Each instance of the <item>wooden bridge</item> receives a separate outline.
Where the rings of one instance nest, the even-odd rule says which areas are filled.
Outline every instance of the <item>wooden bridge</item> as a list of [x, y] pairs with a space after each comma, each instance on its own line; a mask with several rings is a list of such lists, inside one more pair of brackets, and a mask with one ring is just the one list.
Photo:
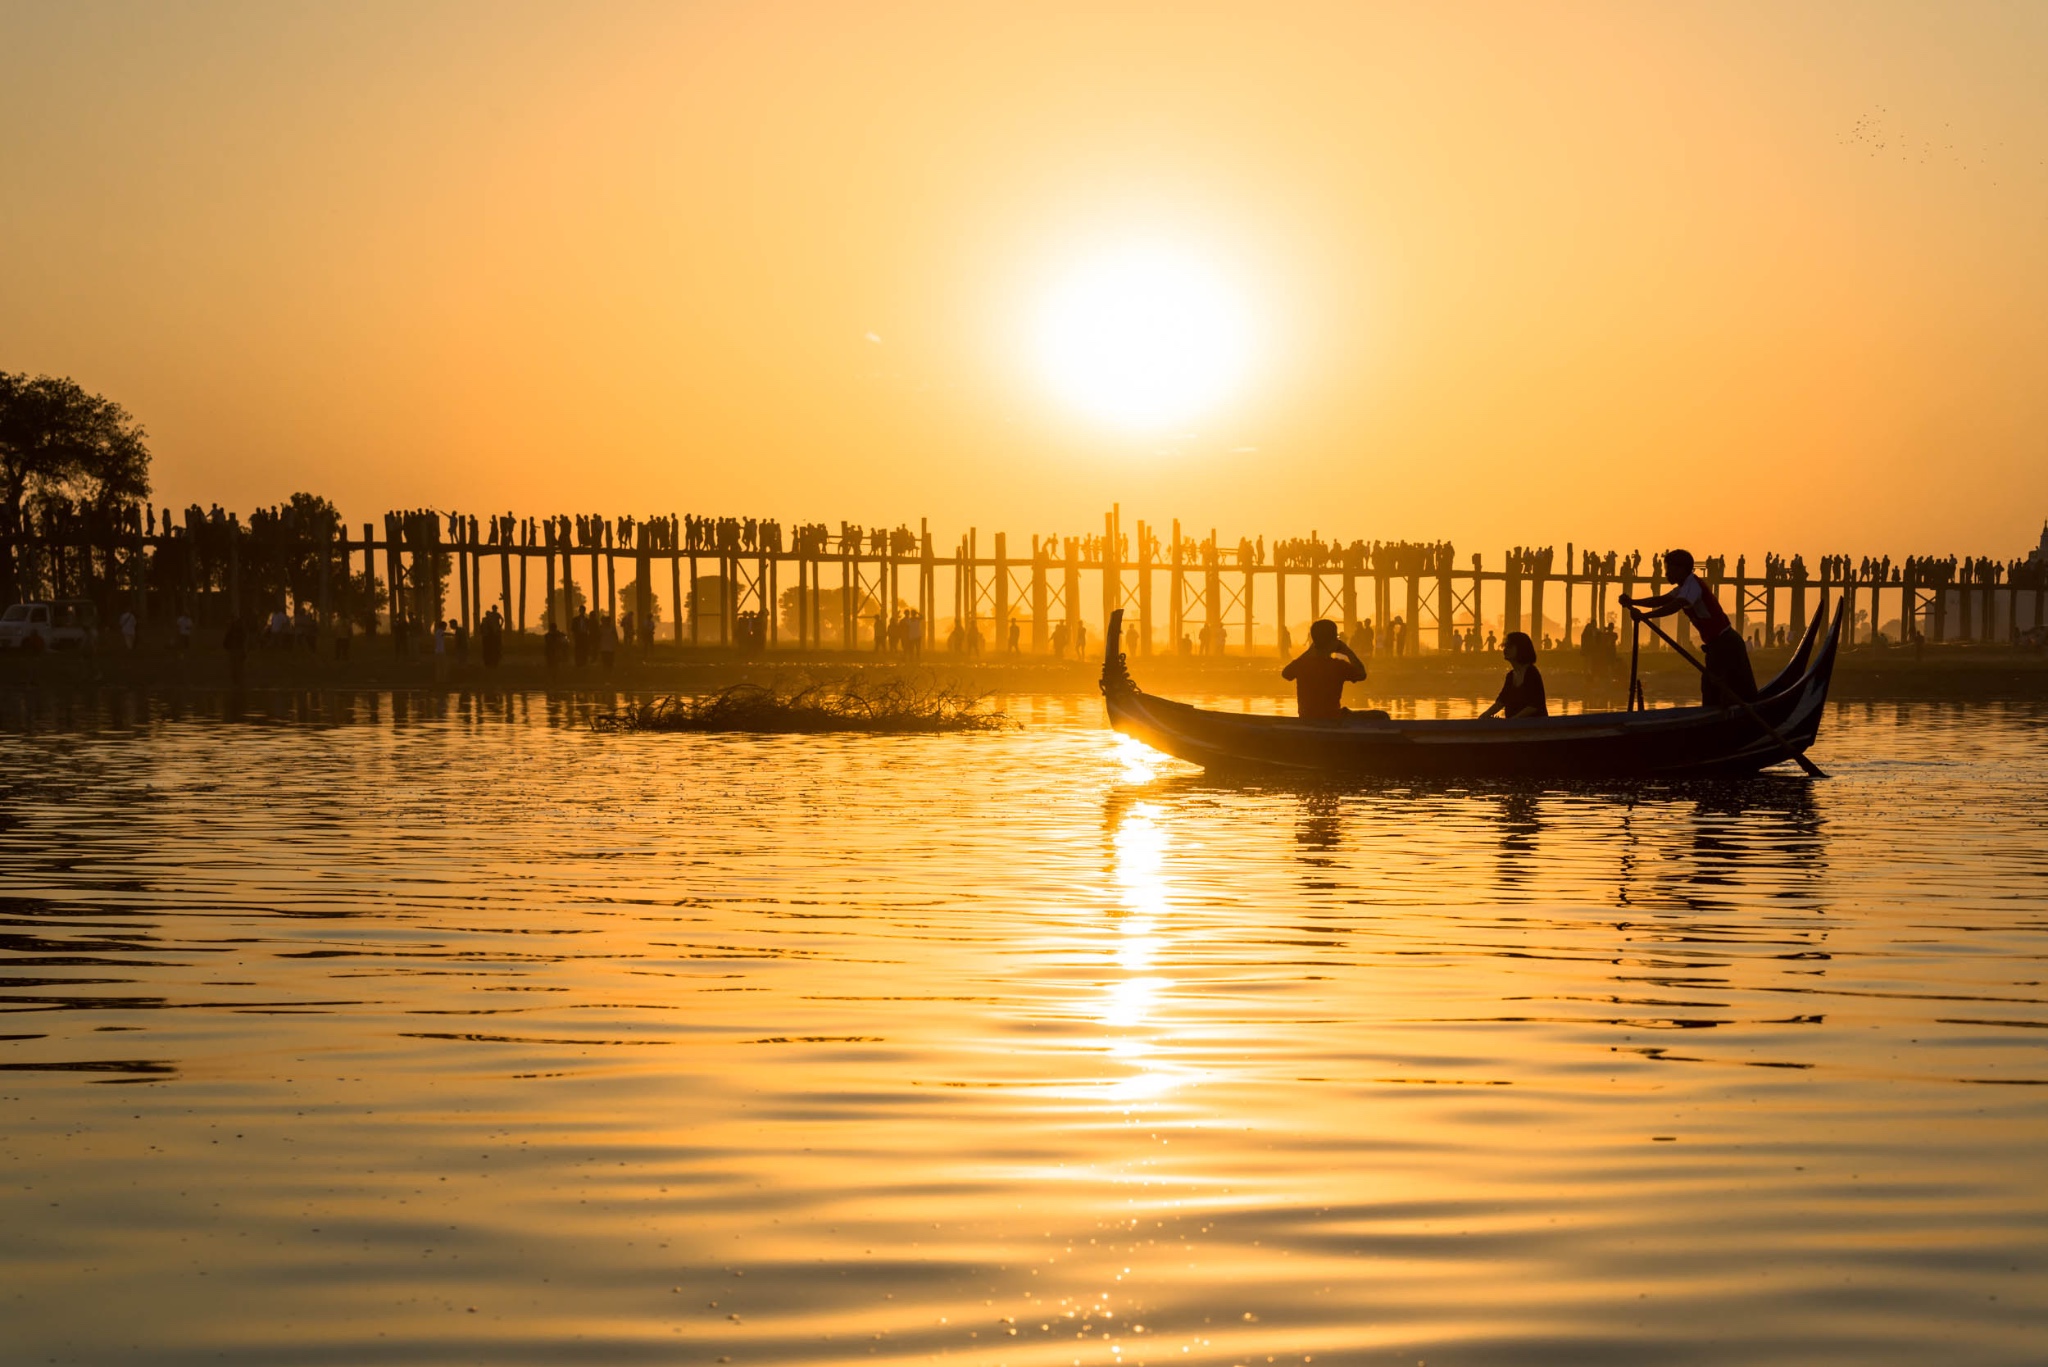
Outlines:
[[[1567, 547], [1510, 548], [1491, 567], [1479, 552], [1460, 560], [1450, 543], [1238, 539], [1138, 521], [1127, 532], [1118, 507], [1104, 514], [1101, 534], [1020, 538], [970, 529], [942, 551], [928, 525], [867, 528], [732, 518], [471, 515], [433, 511], [391, 512], [354, 535], [331, 511], [294, 518], [292, 508], [261, 511], [249, 520], [193, 507], [180, 520], [144, 507], [110, 528], [79, 519], [9, 539], [16, 575], [26, 589], [123, 603], [144, 621], [185, 611], [217, 619], [280, 608], [313, 613], [320, 622], [450, 618], [473, 632], [492, 611], [513, 631], [561, 625], [578, 599], [630, 621], [641, 644], [809, 650], [1009, 649], [1059, 653], [1123, 607], [1134, 653], [1269, 650], [1286, 643], [1289, 625], [1322, 616], [1371, 625], [1375, 654], [1472, 649], [1493, 625], [1574, 642], [1579, 625], [1613, 620], [1616, 598], [1660, 589], [1659, 560]], [[1891, 614], [1930, 641], [2004, 641], [2045, 624], [2042, 559], [1819, 556], [1810, 570], [1802, 558], [1769, 555], [1760, 570], [1702, 555], [1699, 569], [1745, 637], [1800, 632], [1817, 605], [1851, 595], [1851, 639], [1872, 634]], [[664, 578], [673, 610], [658, 631], [654, 599]]]

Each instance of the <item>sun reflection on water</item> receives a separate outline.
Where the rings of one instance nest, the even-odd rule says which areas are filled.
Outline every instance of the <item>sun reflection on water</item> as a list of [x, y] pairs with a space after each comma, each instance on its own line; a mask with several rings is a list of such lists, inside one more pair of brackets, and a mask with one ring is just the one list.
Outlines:
[[[1159, 1098], [1187, 1081], [1185, 1071], [1175, 1066], [1165, 1042], [1169, 1027], [1160, 1015], [1172, 981], [1158, 971], [1173, 917], [1173, 894], [1165, 872], [1168, 839], [1159, 808], [1141, 799], [1115, 814], [1111, 837], [1113, 889], [1121, 908], [1112, 923], [1116, 937], [1110, 954], [1124, 976], [1106, 983], [1098, 1019], [1112, 1033], [1108, 1051], [1134, 1071], [1110, 1089], [1110, 1099], [1119, 1103]], [[1136, 766], [1120, 754], [1126, 771]], [[1156, 769], [1146, 766], [1144, 776], [1149, 778]]]

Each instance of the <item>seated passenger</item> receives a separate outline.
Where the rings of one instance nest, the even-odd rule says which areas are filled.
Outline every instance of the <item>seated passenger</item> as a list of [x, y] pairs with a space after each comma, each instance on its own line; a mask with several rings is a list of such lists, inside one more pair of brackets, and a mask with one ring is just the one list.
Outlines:
[[1340, 639], [1336, 624], [1328, 619], [1319, 619], [1311, 625], [1309, 647], [1283, 668], [1282, 677], [1296, 683], [1298, 715], [1304, 719], [1326, 720], [1341, 717], [1347, 711], [1342, 705], [1342, 694], [1345, 683], [1364, 681], [1368, 672], [1353, 650]]
[[1528, 634], [1517, 631], [1508, 634], [1502, 644], [1503, 654], [1511, 667], [1506, 675], [1502, 689], [1494, 702], [1480, 717], [1486, 719], [1498, 715], [1505, 719], [1547, 717], [1547, 700], [1542, 676], [1536, 666], [1536, 650]]

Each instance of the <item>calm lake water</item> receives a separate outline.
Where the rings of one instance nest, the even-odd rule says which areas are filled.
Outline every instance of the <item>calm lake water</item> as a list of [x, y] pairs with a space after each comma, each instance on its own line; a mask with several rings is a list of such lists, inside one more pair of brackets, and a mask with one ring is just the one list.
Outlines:
[[1214, 781], [1105, 732], [1085, 700], [1021, 700], [1014, 734], [924, 738], [603, 737], [544, 699], [426, 703], [386, 697], [256, 717], [8, 713], [0, 750], [0, 1355], [8, 1363], [1069, 1363], [2040, 1364], [2048, 1342], [2048, 708], [1851, 705], [1832, 711], [1816, 754], [1833, 778], [1645, 789], [1347, 787]]

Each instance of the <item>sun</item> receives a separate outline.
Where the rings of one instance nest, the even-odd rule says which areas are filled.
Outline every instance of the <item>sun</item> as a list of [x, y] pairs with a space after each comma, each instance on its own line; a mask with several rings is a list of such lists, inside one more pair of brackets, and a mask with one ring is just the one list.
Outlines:
[[1039, 363], [1055, 395], [1087, 417], [1138, 432], [1184, 424], [1215, 410], [1238, 392], [1250, 365], [1252, 343], [1250, 322], [1242, 300], [1213, 265], [1194, 252], [1172, 246], [1141, 244], [1101, 252], [1076, 263], [1051, 286], [1040, 309], [1036, 338]]

